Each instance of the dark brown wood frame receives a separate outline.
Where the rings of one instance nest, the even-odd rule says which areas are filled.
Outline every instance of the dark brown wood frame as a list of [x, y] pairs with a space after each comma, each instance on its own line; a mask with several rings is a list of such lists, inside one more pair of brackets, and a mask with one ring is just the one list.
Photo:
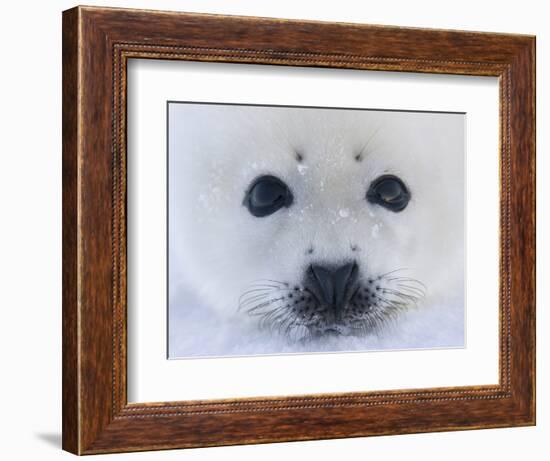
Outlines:
[[[86, 7], [79, 7], [63, 12], [63, 449], [82, 454], [422, 432], [530, 425], [535, 422], [535, 38], [530, 36], [390, 27]], [[473, 75], [498, 76], [500, 83], [500, 163], [501, 167], [500, 248], [500, 378], [499, 385], [243, 399], [129, 404], [126, 398], [126, 90], [126, 64], [132, 58], [207, 61]]]

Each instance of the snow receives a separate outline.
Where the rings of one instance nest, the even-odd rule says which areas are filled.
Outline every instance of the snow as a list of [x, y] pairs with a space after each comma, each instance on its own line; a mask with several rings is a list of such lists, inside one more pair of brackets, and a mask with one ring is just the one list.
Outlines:
[[363, 337], [329, 337], [322, 341], [312, 341], [305, 343], [289, 342], [286, 338], [259, 328], [246, 314], [237, 312], [228, 320], [219, 316], [216, 311], [208, 308], [182, 287], [174, 291], [170, 305], [169, 326], [169, 357], [173, 359], [178, 358], [286, 354], [370, 351], [386, 351], [407, 349], [456, 348], [464, 346], [464, 330], [456, 325], [464, 325], [463, 299], [449, 299], [445, 306], [422, 306], [401, 316], [398, 323], [389, 326], [382, 334]]

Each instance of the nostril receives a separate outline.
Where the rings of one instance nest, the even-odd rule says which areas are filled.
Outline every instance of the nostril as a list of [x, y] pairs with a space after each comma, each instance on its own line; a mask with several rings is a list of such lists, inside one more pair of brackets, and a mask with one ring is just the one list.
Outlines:
[[333, 274], [334, 283], [335, 289], [335, 293], [337, 297], [335, 304], [342, 304], [345, 298], [346, 290], [348, 286], [356, 267], [356, 263], [348, 263], [338, 268]]
[[332, 271], [327, 267], [315, 264], [311, 264], [310, 269], [312, 276], [312, 282], [315, 293], [323, 303], [331, 305], [334, 303], [334, 285], [332, 277]]
[[311, 280], [315, 294], [319, 297], [322, 302], [338, 309], [343, 306], [346, 300], [350, 287], [357, 276], [357, 265], [354, 261], [338, 266], [322, 265], [313, 263], [310, 267]]

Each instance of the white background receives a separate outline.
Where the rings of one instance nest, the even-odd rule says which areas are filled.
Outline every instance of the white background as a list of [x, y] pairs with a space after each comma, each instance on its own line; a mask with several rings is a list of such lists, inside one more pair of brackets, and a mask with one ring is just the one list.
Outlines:
[[[2, 459], [68, 459], [71, 455], [60, 452], [61, 398], [61, 16], [60, 11], [75, 5], [69, 1], [10, 2], [3, 6], [0, 27], [3, 56], [0, 91], [1, 132], [0, 137], [0, 208], [2, 220], [0, 246], [0, 306], [7, 315], [0, 324], [0, 342], [2, 353], [2, 378], [0, 390], [3, 398], [1, 423]], [[545, 315], [544, 270], [543, 259], [548, 260], [542, 240], [548, 228], [548, 219], [541, 214], [550, 189], [541, 179], [547, 170], [543, 157], [549, 138], [542, 128], [550, 126], [548, 114], [549, 94], [543, 83], [549, 79], [550, 47], [549, 14], [544, 10], [545, 2], [525, 0], [521, 2], [490, 1], [484, 2], [464, 0], [460, 2], [413, 1], [360, 2], [352, 0], [318, 2], [234, 0], [228, 1], [111, 1], [109, 5], [266, 16], [537, 34], [538, 84], [537, 92], [539, 172], [538, 287], [538, 426], [533, 428], [505, 429], [251, 446], [119, 455], [115, 459], [240, 459], [351, 459], [380, 458], [417, 460], [461, 460], [488, 456], [498, 460], [546, 459], [550, 434], [549, 375], [550, 342], [547, 338], [549, 316]]]
[[[128, 114], [129, 198], [127, 215], [129, 223], [128, 285], [128, 400], [134, 402], [163, 401], [376, 390], [494, 384], [498, 383], [498, 219], [499, 181], [498, 137], [499, 95], [497, 78], [323, 69], [292, 68], [281, 66], [236, 66], [232, 64], [139, 60], [130, 63], [128, 69]], [[283, 356], [166, 360], [166, 338], [160, 335], [166, 331], [166, 195], [166, 158], [163, 154], [166, 144], [166, 100], [310, 105], [465, 112], [467, 197], [466, 202], [466, 348], [375, 352], [327, 354], [300, 354]], [[369, 373], [356, 373], [359, 368]]]

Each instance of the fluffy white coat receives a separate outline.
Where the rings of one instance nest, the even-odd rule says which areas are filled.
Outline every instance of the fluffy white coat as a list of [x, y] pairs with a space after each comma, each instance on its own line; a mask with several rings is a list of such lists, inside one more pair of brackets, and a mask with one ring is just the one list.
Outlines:
[[[238, 355], [287, 352], [452, 347], [464, 345], [464, 115], [454, 114], [193, 104], [169, 104], [169, 345], [171, 357], [210, 355]], [[324, 341], [294, 342], [259, 328], [256, 319], [238, 310], [240, 296], [262, 279], [298, 283], [311, 262], [337, 263], [349, 259], [356, 260], [362, 277], [373, 277], [392, 272], [420, 281], [425, 287], [425, 296], [379, 332], [360, 337], [331, 337]], [[253, 179], [266, 174], [278, 177], [288, 185], [294, 197], [293, 205], [261, 219], [251, 215], [242, 201]], [[396, 213], [367, 201], [365, 197], [371, 181], [384, 174], [393, 174], [402, 179], [412, 194], [406, 210]]]

